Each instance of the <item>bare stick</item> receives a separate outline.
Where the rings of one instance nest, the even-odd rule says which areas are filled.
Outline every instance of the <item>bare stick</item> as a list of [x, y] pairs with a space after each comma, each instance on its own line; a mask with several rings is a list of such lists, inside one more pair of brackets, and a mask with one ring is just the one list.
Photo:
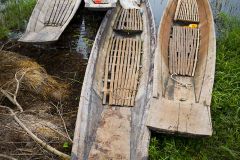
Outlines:
[[56, 149], [52, 147], [45, 142], [40, 139], [31, 131], [26, 127], [16, 115], [12, 109], [8, 107], [0, 105], [0, 108], [8, 110], [11, 114], [9, 115], [13, 116], [14, 120], [28, 133], [31, 138], [39, 144], [45, 149], [54, 154], [57, 155], [62, 158], [66, 159], [70, 159], [71, 157], [68, 155], [59, 151]]
[[11, 160], [18, 160], [16, 158], [6, 155], [2, 154], [0, 154], [0, 157]]
[[52, 130], [63, 137], [67, 139], [73, 143], [72, 139], [69, 139], [69, 137], [60, 132], [56, 129], [54, 129], [54, 128], [47, 125], [45, 125], [41, 123], [41, 125], [42, 125]]
[[2, 51], [7, 44], [11, 42], [11, 40], [9, 40], [1, 46], [0, 51]]
[[16, 98], [14, 98], [9, 94], [11, 93], [8, 93], [5, 89], [4, 91], [1, 87], [0, 90], [4, 96], [6, 96], [8, 99], [10, 101], [17, 106], [21, 113], [22, 111], [23, 113], [23, 110], [21, 106], [16, 100]]
[[27, 69], [29, 70], [24, 71], [19, 79], [18, 79], [17, 75], [22, 71], [18, 71], [15, 75], [16, 86], [15, 93], [13, 94], [7, 91], [2, 89], [1, 87], [0, 90], [2, 93], [4, 95], [14, 104], [17, 106], [21, 113], [22, 111], [23, 113], [23, 108], [21, 106], [18, 102], [17, 100], [17, 96], [19, 91], [21, 82], [26, 73], [31, 69]]
[[[64, 128], [69, 140], [73, 143], [73, 141], [69, 135], [66, 125], [66, 124], [63, 118], [62, 114], [58, 108], [58, 106], [54, 105], [51, 101], [51, 103], [56, 109], [63, 123]], [[60, 105], [61, 105], [61, 104], [60, 103]]]

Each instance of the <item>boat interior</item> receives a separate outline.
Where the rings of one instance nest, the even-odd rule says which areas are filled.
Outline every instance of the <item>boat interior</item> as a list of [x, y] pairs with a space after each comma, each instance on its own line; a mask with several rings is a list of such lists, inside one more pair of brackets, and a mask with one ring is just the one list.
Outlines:
[[19, 41], [26, 42], [45, 42], [54, 41], [58, 39], [70, 21], [73, 17], [79, 6], [80, 6], [81, 0], [38, 0], [38, 1], [31, 16], [25, 33], [21, 38]]
[[153, 96], [148, 123], [148, 127], [158, 132], [171, 133], [176, 133], [189, 136], [191, 135], [208, 136], [212, 134], [212, 129], [210, 109], [211, 97], [214, 79], [215, 67], [215, 35], [214, 26], [211, 9], [208, 0], [169, 0], [168, 5], [162, 18], [158, 35], [158, 43], [155, 56]]
[[106, 10], [116, 7], [117, 1], [118, 0], [85, 0], [85, 7], [90, 9], [93, 10], [97, 10], [101, 11], [102, 10]]
[[212, 15], [208, 13], [205, 7], [204, 1], [198, 0], [173, 0], [167, 13], [164, 17], [163, 27], [160, 34], [162, 39], [167, 37], [167, 39], [161, 40], [161, 47], [160, 51], [162, 58], [162, 74], [162, 93], [161, 95], [167, 99], [177, 101], [186, 101], [194, 103], [198, 103], [200, 99], [200, 94], [204, 78], [208, 53], [209, 38], [210, 22], [208, 17]]
[[[149, 101], [150, 88], [151, 82], [149, 82], [153, 57], [151, 48], [154, 37], [154, 33], [150, 24], [153, 24], [151, 12], [144, 2], [140, 6], [144, 12], [134, 9], [125, 10], [119, 5], [106, 15], [107, 21], [105, 25], [103, 23], [99, 31], [100, 36], [98, 35], [93, 48], [86, 73], [84, 83], [91, 83], [88, 85], [90, 92], [81, 96], [77, 126], [81, 126], [77, 130], [81, 130], [81, 134], [76, 131], [75, 137], [79, 137], [79, 145], [73, 147], [73, 152], [76, 157], [85, 157], [82, 159], [116, 159], [138, 159], [137, 156], [142, 158], [144, 154], [147, 155], [148, 145], [148, 141], [140, 141], [140, 139], [148, 139], [149, 132], [146, 126], [141, 124], [147, 123], [145, 116]], [[84, 87], [88, 84], [83, 84], [83, 90], [89, 90]]]

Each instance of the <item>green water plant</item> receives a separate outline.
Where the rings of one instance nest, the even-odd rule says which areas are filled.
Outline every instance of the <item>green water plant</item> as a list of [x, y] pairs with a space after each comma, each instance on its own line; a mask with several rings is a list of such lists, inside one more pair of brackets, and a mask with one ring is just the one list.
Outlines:
[[6, 38], [11, 31], [16, 31], [23, 30], [25, 27], [33, 9], [36, 3], [36, 0], [9, 0], [4, 2], [4, 9], [0, 11], [0, 39], [5, 38]]

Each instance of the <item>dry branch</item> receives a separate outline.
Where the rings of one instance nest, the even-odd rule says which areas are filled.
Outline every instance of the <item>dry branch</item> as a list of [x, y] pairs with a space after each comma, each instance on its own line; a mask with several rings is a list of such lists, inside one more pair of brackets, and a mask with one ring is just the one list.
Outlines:
[[0, 90], [4, 96], [6, 96], [13, 104], [17, 106], [20, 111], [23, 112], [23, 109], [19, 103], [18, 104], [17, 97], [19, 90], [21, 82], [24, 76], [30, 69], [29, 69], [25, 71], [24, 71], [19, 79], [18, 80], [17, 74], [21, 72], [19, 70], [15, 75], [16, 86], [15, 93], [13, 94], [7, 91], [2, 89], [1, 87]]
[[[56, 109], [62, 121], [65, 131], [67, 135], [68, 140], [70, 140], [73, 144], [73, 141], [70, 136], [67, 129], [66, 124], [64, 120], [61, 112], [58, 108], [58, 106], [54, 105], [56, 104], [51, 103]], [[61, 104], [60, 105], [61, 107]]]
[[6, 155], [2, 154], [0, 154], [0, 157], [11, 160], [18, 160], [16, 158]]
[[28, 129], [16, 115], [12, 109], [8, 107], [0, 105], [0, 108], [8, 110], [11, 114], [9, 115], [12, 116], [17, 123], [28, 133], [31, 138], [39, 144], [45, 149], [54, 154], [59, 156], [60, 157], [64, 159], [70, 159], [70, 156], [64, 153], [63, 153], [52, 147], [37, 137], [33, 132]]

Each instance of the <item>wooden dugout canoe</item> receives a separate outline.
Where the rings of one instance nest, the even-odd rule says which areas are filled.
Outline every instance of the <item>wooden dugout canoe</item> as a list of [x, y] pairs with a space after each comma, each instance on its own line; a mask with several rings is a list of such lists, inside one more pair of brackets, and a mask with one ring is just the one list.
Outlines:
[[159, 132], [172, 133], [179, 133], [184, 135], [188, 135], [208, 136], [212, 135], [212, 127], [210, 109], [215, 70], [216, 50], [216, 43], [214, 23], [212, 12], [208, 0], [169, 0], [169, 2], [162, 19], [158, 35], [157, 47], [155, 56], [153, 96], [147, 125], [152, 129]]
[[26, 30], [24, 34], [20, 39], [19, 41], [24, 42], [30, 42], [35, 43], [48, 42], [57, 41], [62, 33], [70, 22], [80, 6], [81, 0], [38, 0], [38, 1], [33, 11], [31, 16]]
[[[132, 9], [135, 20], [131, 21], [136, 30], [138, 25], [142, 26], [142, 32], [124, 34], [118, 30], [123, 29], [127, 32], [129, 32], [131, 25], [121, 26], [119, 22], [119, 18], [123, 20], [121, 13], [127, 13], [127, 11], [122, 11], [120, 5], [112, 10], [108, 11], [98, 31], [89, 60], [81, 93], [79, 108], [76, 124], [72, 154], [72, 160], [103, 159], [125, 159], [123, 160], [147, 159], [148, 151], [148, 146], [150, 138], [150, 133], [146, 125], [147, 116], [146, 116], [149, 105], [150, 94], [152, 93], [152, 76], [151, 72], [153, 68], [153, 57], [155, 42], [155, 26], [149, 2], [147, 0], [140, 5], [143, 10], [143, 14], [139, 15], [137, 11]], [[141, 24], [137, 22], [137, 15], [143, 18], [141, 18]], [[135, 84], [133, 89], [130, 84]]]
[[116, 7], [116, 5], [117, 1], [115, 0], [85, 0], [85, 7], [91, 10], [95, 10], [99, 11], [106, 10]]

